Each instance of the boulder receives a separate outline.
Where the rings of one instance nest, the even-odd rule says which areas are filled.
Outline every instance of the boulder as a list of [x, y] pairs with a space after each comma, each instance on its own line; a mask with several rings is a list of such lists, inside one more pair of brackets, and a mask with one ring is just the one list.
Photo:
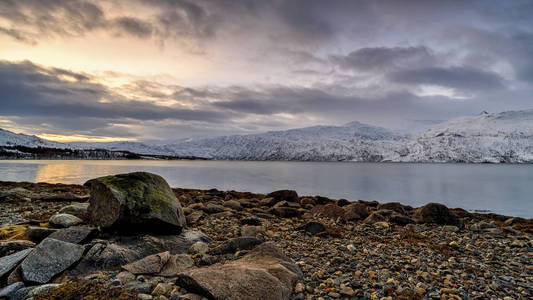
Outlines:
[[178, 282], [181, 287], [210, 299], [233, 299], [237, 300], [252, 299], [274, 300], [289, 299], [296, 281], [303, 277], [299, 267], [289, 258], [280, 251], [277, 247], [270, 243], [263, 243], [238, 260], [223, 264], [215, 264], [208, 267], [190, 269], [178, 275]]
[[170, 257], [170, 252], [165, 252], [148, 256], [142, 259], [126, 265], [122, 266], [122, 269], [128, 271], [133, 274], [137, 275], [142, 274], [156, 274], [160, 272], [165, 264], [169, 261]]
[[312, 214], [319, 214], [323, 216], [333, 218], [335, 219], [340, 217], [343, 218], [345, 213], [345, 210], [341, 207], [340, 207], [335, 204], [328, 204], [324, 205], [318, 205], [314, 207], [311, 211]]
[[58, 230], [58, 229], [43, 227], [31, 226], [27, 228], [26, 235], [26, 236], [29, 240], [33, 242], [38, 243], [45, 239], [47, 237], [54, 232]]
[[56, 275], [62, 272], [76, 262], [82, 257], [84, 248], [83, 246], [52, 239], [46, 238], [28, 255], [21, 265], [23, 278], [25, 281], [39, 283], [47, 283]]
[[76, 244], [80, 244], [90, 239], [96, 232], [96, 228], [86, 227], [79, 227], [75, 227], [65, 228], [54, 232], [47, 237], [62, 241]]
[[25, 240], [4, 240], [0, 241], [0, 257], [2, 257], [30, 248], [35, 247], [35, 243]]
[[460, 226], [461, 223], [458, 217], [453, 214], [447, 207], [441, 204], [437, 203], [429, 203], [422, 207], [418, 208], [413, 216], [414, 220], [420, 223], [432, 223], [440, 225], [449, 225]]
[[129, 232], [149, 231], [164, 232], [179, 232], [187, 223], [181, 205], [165, 180], [160, 176], [145, 172], [137, 172], [93, 179], [85, 183], [91, 190], [90, 204], [88, 208], [89, 219], [92, 223], [105, 229], [111, 228]]
[[12, 270], [25, 258], [31, 253], [33, 249], [26, 249], [16, 253], [3, 257], [0, 258], [0, 278], [1, 278]]
[[51, 217], [49, 221], [50, 225], [61, 228], [67, 228], [73, 226], [79, 225], [79, 224], [83, 223], [83, 220], [73, 215], [67, 214], [56, 214]]
[[297, 192], [293, 190], [277, 190], [266, 195], [269, 197], [274, 198], [277, 202], [281, 201], [294, 202], [298, 202], [299, 198]]
[[212, 249], [207, 253], [214, 255], [232, 253], [236, 252], [237, 250], [248, 249], [253, 247], [262, 243], [263, 241], [257, 238], [253, 237], [236, 237], [238, 238], [233, 238], [225, 242], [221, 245]]
[[190, 256], [185, 254], [179, 254], [175, 255], [172, 255], [168, 261], [163, 267], [157, 276], [170, 277], [175, 277], [180, 273], [194, 266], [194, 262]]
[[408, 208], [410, 207], [405, 206], [398, 202], [391, 202], [387, 203], [380, 204], [377, 206], [377, 210], [386, 209], [391, 210], [403, 215], [406, 215], [410, 209]]
[[69, 271], [69, 275], [77, 275], [90, 273], [96, 271], [115, 269], [121, 267], [121, 266], [138, 260], [141, 256], [138, 252], [115, 244], [108, 244], [101, 242], [93, 245], [82, 259], [76, 266], [75, 268]]
[[237, 211], [241, 211], [243, 208], [243, 207], [239, 201], [233, 200], [227, 200], [229, 201], [225, 201], [223, 205], [226, 207], [230, 208]]
[[84, 219], [87, 217], [87, 213], [89, 204], [88, 202], [83, 202], [85, 203], [75, 203], [64, 207], [59, 210], [59, 213], [64, 213], [73, 215], [78, 217], [82, 219]]
[[369, 214], [368, 209], [366, 205], [361, 203], [352, 203], [343, 207], [344, 213], [344, 214], [343, 218], [347, 221], [355, 221], [364, 220]]

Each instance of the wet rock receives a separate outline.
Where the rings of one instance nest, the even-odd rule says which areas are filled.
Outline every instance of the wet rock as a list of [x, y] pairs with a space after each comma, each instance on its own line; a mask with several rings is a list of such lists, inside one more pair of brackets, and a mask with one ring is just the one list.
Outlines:
[[24, 287], [24, 283], [20, 282], [16, 282], [0, 290], [0, 298], [10, 298], [15, 292]]
[[49, 235], [48, 237], [51, 238], [62, 241], [76, 244], [80, 244], [90, 239], [96, 232], [96, 228], [86, 227], [72, 227], [68, 228], [61, 229]]
[[297, 193], [293, 190], [277, 190], [266, 195], [276, 200], [276, 202], [283, 201], [294, 202], [298, 202], [299, 198]]
[[52, 216], [49, 221], [50, 225], [61, 228], [67, 228], [73, 226], [79, 225], [79, 224], [83, 223], [83, 220], [73, 215], [67, 214], [57, 214], [53, 216]]
[[0, 241], [0, 257], [2, 257], [30, 248], [35, 247], [35, 243], [25, 240], [8, 240], [4, 241]]
[[122, 266], [122, 269], [126, 270], [133, 274], [137, 275], [142, 274], [156, 274], [160, 272], [165, 264], [169, 261], [170, 257], [170, 252], [167, 251], [162, 253], [151, 255], [129, 264]]
[[289, 299], [294, 285], [302, 275], [298, 267], [274, 245], [269, 243], [263, 243], [255, 248], [239, 260], [224, 264], [217, 264], [202, 268], [191, 269], [180, 274], [178, 278], [179, 285], [189, 290], [212, 299], [263, 299], [268, 300]]
[[90, 204], [88, 208], [89, 217], [92, 223], [103, 228], [113, 228], [128, 232], [150, 231], [159, 232], [171, 231], [178, 232], [185, 226], [186, 220], [181, 206], [167, 182], [160, 176], [145, 172], [138, 172], [92, 179], [85, 183], [91, 190]]
[[449, 225], [460, 226], [461, 224], [459, 218], [452, 213], [447, 207], [441, 204], [437, 203], [430, 203], [426, 205], [417, 209], [413, 217], [418, 223], [432, 223], [440, 225]]
[[43, 227], [29, 226], [26, 232], [26, 236], [29, 240], [33, 242], [38, 243], [45, 239], [47, 237], [54, 232], [58, 230], [58, 229]]
[[66, 206], [60, 209], [59, 212], [60, 213], [70, 214], [78, 217], [82, 219], [84, 219], [87, 217], [87, 213], [89, 204], [88, 202], [84, 203], [77, 203]]
[[20, 262], [24, 259], [31, 253], [33, 249], [26, 249], [16, 253], [6, 256], [0, 258], [0, 278], [15, 268], [18, 264]]
[[208, 253], [212, 255], [224, 254], [229, 253], [233, 253], [239, 250], [252, 248], [252, 247], [260, 244], [264, 241], [254, 237], [238, 237], [229, 240], [225, 242], [221, 245], [215, 248], [211, 249]]
[[62, 272], [76, 262], [79, 261], [82, 256], [84, 248], [82, 246], [74, 244], [47, 238], [40, 243], [26, 258], [21, 265], [23, 277], [25, 281], [40, 283], [47, 283], [56, 275]]

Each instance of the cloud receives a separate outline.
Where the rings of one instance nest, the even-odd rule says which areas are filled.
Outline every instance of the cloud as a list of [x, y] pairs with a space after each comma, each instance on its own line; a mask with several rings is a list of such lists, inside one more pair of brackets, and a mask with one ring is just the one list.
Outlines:
[[429, 67], [427, 68], [404, 70], [391, 73], [388, 77], [392, 81], [408, 85], [433, 85], [457, 89], [479, 91], [499, 89], [505, 88], [504, 81], [502, 77], [493, 72], [485, 71], [467, 67], [451, 67], [447, 68], [439, 67]]
[[401, 67], [423, 65], [432, 64], [435, 60], [431, 52], [427, 47], [420, 46], [418, 47], [372, 47], [362, 48], [352, 52], [345, 56], [332, 56], [331, 59], [339, 68], [347, 70], [364, 71], [384, 71]]

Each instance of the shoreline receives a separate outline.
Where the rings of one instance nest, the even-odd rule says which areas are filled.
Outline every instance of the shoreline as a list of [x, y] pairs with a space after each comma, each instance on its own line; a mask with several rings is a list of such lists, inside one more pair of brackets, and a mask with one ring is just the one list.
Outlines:
[[[533, 219], [516, 218], [494, 214], [470, 213], [462, 209], [449, 209], [426, 205], [430, 209], [439, 208], [430, 214], [422, 214], [419, 209], [397, 203], [336, 200], [318, 196], [299, 196], [293, 191], [287, 190], [266, 194], [257, 194], [246, 192], [173, 188], [173, 192], [181, 204], [187, 221], [187, 229], [207, 235], [211, 240], [208, 244], [211, 250], [226, 246], [228, 242], [259, 241], [275, 244], [303, 273], [294, 283], [288, 299], [469, 299], [473, 298], [526, 299], [533, 291]], [[27, 239], [28, 229], [56, 230], [48, 222], [56, 213], [78, 203], [87, 203], [89, 189], [83, 185], [18, 182], [0, 182], [0, 256], [6, 244]], [[124, 274], [124, 270], [114, 268], [110, 270], [93, 270], [92, 272], [57, 276], [52, 281], [57, 293], [65, 293], [66, 288], [76, 290], [78, 284], [91, 284], [91, 288], [112, 288], [124, 294], [158, 300], [173, 299], [201, 299], [185, 295], [198, 293], [187, 288], [174, 277]], [[251, 247], [238, 247], [219, 254], [204, 256], [189, 251], [188, 255], [199, 269], [220, 265], [237, 263], [255, 250]], [[125, 239], [117, 233], [103, 232], [97, 234], [95, 241], [105, 240], [111, 245]], [[164, 236], [141, 233], [130, 238], [145, 238], [164, 240]], [[260, 282], [250, 281], [250, 288], [258, 288]], [[0, 282], [0, 291], [6, 285]]]

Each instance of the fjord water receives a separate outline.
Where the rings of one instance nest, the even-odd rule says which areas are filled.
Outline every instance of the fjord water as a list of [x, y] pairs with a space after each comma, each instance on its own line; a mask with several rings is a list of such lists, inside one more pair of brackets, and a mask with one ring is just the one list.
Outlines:
[[126, 161], [36, 160], [2, 160], [0, 164], [0, 181], [18, 181], [83, 184], [88, 179], [106, 175], [138, 171], [146, 171], [155, 173], [164, 177], [172, 187], [231, 190], [265, 193], [280, 189], [294, 189], [301, 195], [319, 195], [337, 199], [342, 198], [354, 201], [359, 199], [383, 202], [399, 202], [416, 207], [431, 202], [439, 202], [451, 207], [460, 207], [471, 211], [475, 210], [529, 218], [533, 218], [533, 165], [487, 164], [432, 164], [384, 163], [312, 162], [265, 162], [243, 161]]

